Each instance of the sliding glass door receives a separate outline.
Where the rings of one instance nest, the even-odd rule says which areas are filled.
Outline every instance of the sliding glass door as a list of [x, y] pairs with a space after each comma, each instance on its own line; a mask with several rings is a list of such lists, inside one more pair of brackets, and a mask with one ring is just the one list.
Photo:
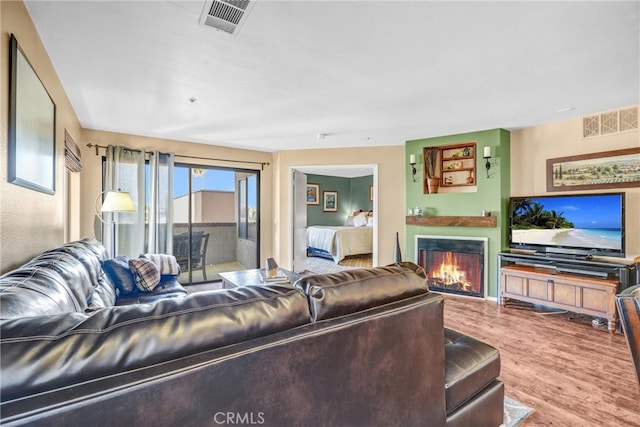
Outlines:
[[173, 251], [181, 267], [180, 283], [187, 285], [220, 280], [219, 272], [258, 268], [259, 264], [259, 172], [240, 169], [210, 167], [198, 165], [176, 164], [174, 170], [174, 200]]

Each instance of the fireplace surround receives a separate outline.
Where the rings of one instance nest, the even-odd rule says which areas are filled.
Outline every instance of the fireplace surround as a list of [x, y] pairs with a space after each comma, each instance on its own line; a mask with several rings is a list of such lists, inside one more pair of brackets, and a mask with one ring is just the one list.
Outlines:
[[488, 269], [487, 265], [488, 251], [488, 238], [484, 237], [441, 236], [425, 235], [416, 235], [415, 237], [417, 264], [424, 268], [428, 278], [428, 283], [430, 290], [434, 291], [481, 298], [486, 298], [487, 294]]

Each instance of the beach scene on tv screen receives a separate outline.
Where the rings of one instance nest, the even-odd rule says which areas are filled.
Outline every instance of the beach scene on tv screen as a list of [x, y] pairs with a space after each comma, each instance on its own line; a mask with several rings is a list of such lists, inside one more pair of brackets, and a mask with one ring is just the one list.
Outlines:
[[559, 246], [621, 250], [622, 235], [621, 214], [621, 203], [619, 195], [603, 196], [596, 196], [537, 198], [513, 199], [512, 242], [518, 244], [550, 246]]

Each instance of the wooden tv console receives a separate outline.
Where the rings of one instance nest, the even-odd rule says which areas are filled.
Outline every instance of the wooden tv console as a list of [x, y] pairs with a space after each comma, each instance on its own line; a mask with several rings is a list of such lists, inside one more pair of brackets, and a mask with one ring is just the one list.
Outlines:
[[527, 254], [504, 252], [499, 254], [500, 274], [500, 299], [504, 307], [508, 299], [513, 299], [606, 319], [609, 332], [615, 333], [618, 318], [615, 302], [615, 295], [636, 282], [636, 265], [632, 262], [610, 262], [575, 259], [558, 256]]

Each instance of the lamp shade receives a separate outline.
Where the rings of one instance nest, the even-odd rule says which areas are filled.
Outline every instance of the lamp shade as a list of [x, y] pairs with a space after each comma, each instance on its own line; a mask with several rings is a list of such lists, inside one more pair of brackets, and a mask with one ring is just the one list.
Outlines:
[[101, 212], [131, 212], [136, 210], [131, 197], [128, 192], [113, 191], [107, 191], [106, 196], [101, 208]]

